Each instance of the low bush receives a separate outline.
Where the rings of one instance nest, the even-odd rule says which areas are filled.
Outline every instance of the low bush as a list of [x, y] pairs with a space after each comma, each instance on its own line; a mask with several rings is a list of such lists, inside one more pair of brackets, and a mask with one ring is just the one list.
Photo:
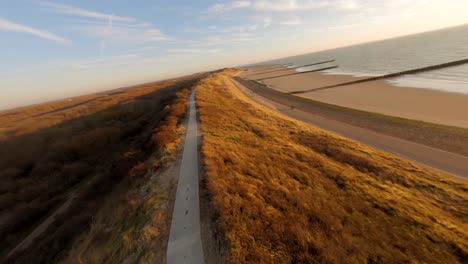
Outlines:
[[129, 176], [133, 178], [139, 178], [143, 177], [146, 173], [147, 172], [146, 167], [146, 165], [142, 162], [140, 162], [134, 166], [129, 172]]

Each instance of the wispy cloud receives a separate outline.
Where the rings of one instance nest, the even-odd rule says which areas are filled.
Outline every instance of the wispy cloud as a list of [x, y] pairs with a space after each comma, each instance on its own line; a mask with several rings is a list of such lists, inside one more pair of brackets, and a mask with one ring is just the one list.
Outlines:
[[57, 13], [83, 17], [98, 19], [107, 21], [111, 18], [113, 21], [132, 22], [137, 20], [133, 17], [121, 16], [115, 16], [117, 15], [88, 10], [81, 8], [73, 6], [68, 5], [42, 1], [39, 4], [51, 11]]
[[102, 12], [85, 9], [80, 7], [44, 1], [38, 3], [48, 11], [74, 17], [82, 18], [81, 21], [68, 22], [67, 26], [69, 29], [91, 37], [99, 39], [99, 53], [101, 57], [104, 55], [105, 50], [111, 46], [115, 42], [142, 43], [162, 41], [172, 40], [173, 38], [163, 33], [157, 28], [150, 23], [139, 20], [133, 17], [127, 16], [115, 15], [110, 12]]
[[160, 47], [158, 46], [144, 46], [146, 47], [139, 48], [138, 51], [144, 51], [142, 52], [149, 51], [160, 50]]
[[209, 7], [208, 12], [215, 13], [220, 13], [230, 11], [236, 9], [244, 8], [248, 7], [252, 5], [252, 2], [250, 1], [231, 1], [233, 2], [222, 3], [218, 3], [214, 5], [210, 8]]
[[255, 2], [254, 8], [258, 10], [277, 11], [308, 11], [316, 9], [324, 9], [345, 10], [349, 10], [358, 9], [362, 4], [362, 0], [259, 0]]
[[66, 39], [56, 35], [47, 31], [31, 27], [15, 23], [2, 18], [0, 18], [0, 30], [14, 32], [24, 33], [36, 36], [45, 39], [54, 41], [64, 45], [70, 45], [73, 43], [72, 42]]
[[173, 49], [167, 49], [166, 52], [171, 53], [175, 53], [179, 54], [183, 53], [194, 54], [204, 54], [211, 53], [209, 54], [218, 53], [222, 51], [223, 50], [219, 49], [195, 49], [179, 48], [175, 48]]
[[107, 23], [81, 24], [72, 27], [73, 29], [81, 32], [92, 37], [95, 37], [103, 39], [110, 39], [114, 41], [121, 41], [138, 43], [153, 42], [172, 40], [173, 38], [163, 33], [157, 28], [152, 25], [147, 23], [133, 24], [114, 24], [113, 23], [111, 27], [109, 22]]
[[215, 25], [200, 27], [191, 27], [191, 26], [184, 28], [184, 32], [202, 35], [225, 35], [226, 38], [233, 34], [238, 36], [240, 34], [244, 35], [249, 34], [256, 31], [258, 32], [266, 29], [272, 25], [272, 19], [268, 17], [253, 17], [248, 23], [244, 23], [237, 25], [229, 25], [225, 26]]
[[113, 67], [120, 66], [137, 64], [143, 58], [137, 54], [126, 54], [122, 55], [101, 58], [91, 59], [87, 59], [76, 62], [68, 65], [73, 69], [81, 70], [85, 70], [93, 68], [104, 67]]
[[195, 47], [209, 47], [230, 46], [239, 44], [252, 43], [258, 39], [255, 34], [249, 33], [231, 33], [229, 34], [219, 34], [209, 35], [191, 44], [190, 46]]
[[306, 23], [302, 20], [298, 18], [291, 18], [293, 19], [288, 19], [280, 22], [279, 24], [289, 26], [293, 26], [302, 25]]
[[353, 9], [358, 9], [362, 4], [362, 0], [252, 0], [248, 1], [232, 1], [224, 3], [219, 3], [214, 5], [208, 9], [210, 12], [219, 13], [226, 12], [234, 9], [249, 8], [259, 11], [274, 11], [278, 12], [295, 11], [306, 11], [316, 9], [321, 9], [325, 8], [342, 10]]

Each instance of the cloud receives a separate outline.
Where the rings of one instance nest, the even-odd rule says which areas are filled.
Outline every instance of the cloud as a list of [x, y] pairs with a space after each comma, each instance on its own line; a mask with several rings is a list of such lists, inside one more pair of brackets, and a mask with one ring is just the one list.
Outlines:
[[197, 54], [216, 53], [218, 53], [222, 51], [221, 49], [201, 49], [183, 48], [176, 48], [172, 49], [167, 49], [166, 52], [171, 53], [175, 53], [182, 54], [180, 53]]
[[258, 10], [269, 11], [306, 11], [322, 9], [343, 10], [353, 10], [358, 9], [361, 5], [362, 0], [259, 0], [255, 3], [254, 8]]
[[191, 27], [191, 26], [184, 28], [184, 32], [188, 33], [201, 34], [205, 35], [209, 34], [213, 35], [214, 34], [224, 34], [226, 35], [242, 33], [248, 33], [263, 30], [271, 26], [272, 22], [272, 19], [268, 17], [264, 17], [258, 18], [253, 18], [251, 22], [239, 25], [232, 25], [222, 26], [216, 25], [200, 27]]
[[65, 65], [77, 70], [84, 70], [101, 67], [112, 67], [137, 64], [142, 58], [139, 54], [125, 54], [123, 55], [113, 56], [94, 59], [87, 59]]
[[219, 3], [214, 5], [210, 8], [209, 8], [208, 12], [213, 13], [221, 13], [229, 11], [236, 9], [239, 9], [249, 7], [253, 4], [252, 3], [251, 1], [231, 1], [233, 2], [223, 3]]
[[359, 9], [362, 5], [362, 0], [255, 0], [251, 1], [234, 1], [216, 4], [209, 8], [209, 11], [216, 13], [220, 13], [232, 10], [234, 9], [247, 8], [253, 9], [259, 11], [273, 11], [277, 12], [298, 11], [307, 11], [317, 9], [323, 9], [327, 8], [329, 9], [344, 10]]
[[242, 33], [219, 34], [216, 34], [207, 36], [191, 44], [192, 47], [203, 47], [228, 46], [249, 43], [251, 43], [259, 38], [254, 34], [246, 32]]
[[29, 34], [45, 39], [54, 41], [64, 45], [70, 45], [73, 43], [72, 42], [68, 40], [47, 31], [42, 30], [15, 23], [2, 18], [0, 18], [0, 30], [8, 31], [13, 32], [17, 32]]
[[149, 51], [160, 50], [160, 47], [158, 46], [144, 46], [146, 47], [139, 48], [138, 51]]
[[73, 6], [42, 1], [38, 3], [51, 11], [57, 13], [66, 14], [76, 16], [91, 18], [108, 21], [106, 20], [112, 19], [113, 21], [132, 22], [137, 20], [131, 17], [122, 16], [118, 16], [111, 14], [104, 13], [88, 10]]
[[83, 21], [74, 22], [69, 28], [86, 35], [100, 39], [99, 49], [101, 56], [104, 54], [104, 50], [108, 48], [113, 41], [140, 43], [162, 41], [172, 40], [173, 38], [163, 33], [157, 28], [150, 23], [142, 21], [132, 17], [126, 16], [118, 16], [113, 14], [84, 9], [79, 7], [78, 7], [44, 1], [38, 3], [52, 12], [78, 17], [87, 18]]
[[285, 20], [280, 22], [279, 24], [289, 26], [293, 26], [302, 25], [306, 23], [300, 19], [296, 18], [291, 19]]
[[173, 40], [173, 38], [163, 33], [152, 25], [147, 23], [137, 24], [117, 24], [113, 23], [111, 27], [109, 23], [90, 23], [86, 24], [81, 24], [73, 28], [74, 29], [92, 37], [95, 37], [103, 39], [110, 39], [114, 41], [121, 41], [139, 43], [153, 42]]

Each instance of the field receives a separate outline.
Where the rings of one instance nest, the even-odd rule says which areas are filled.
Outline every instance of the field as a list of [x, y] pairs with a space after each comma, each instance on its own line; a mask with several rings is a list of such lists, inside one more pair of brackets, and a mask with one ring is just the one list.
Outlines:
[[[0, 177], [2, 181], [0, 196], [0, 256], [7, 263], [54, 263], [64, 259], [71, 263], [90, 259], [101, 263], [129, 256], [129, 251], [142, 253], [128, 246], [144, 248], [144, 243], [131, 242], [145, 233], [149, 238], [148, 243], [166, 239], [165, 227], [170, 221], [167, 215], [171, 205], [170, 196], [173, 182], [159, 181], [161, 175], [172, 175], [171, 170], [177, 151], [190, 88], [198, 81], [198, 76], [140, 86], [103, 97], [86, 96], [76, 99], [71, 106], [68, 100], [16, 110], [0, 119], [2, 129], [0, 144]], [[20, 248], [7, 258], [7, 254], [46, 219], [51, 219], [51, 224], [27, 244], [27, 250]], [[114, 245], [102, 248], [94, 247], [102, 242], [105, 236], [109, 236], [107, 242]], [[68, 205], [58, 214], [51, 215], [63, 205]]]
[[202, 153], [206, 178], [201, 187], [209, 194], [205, 201], [214, 211], [211, 215], [211, 220], [216, 228], [214, 236], [222, 239], [222, 251], [227, 251], [226, 260], [230, 263], [400, 263], [411, 262], [434, 263], [465, 263], [468, 258], [468, 185], [462, 181], [288, 118], [256, 103], [240, 92], [230, 79], [236, 71], [228, 70], [203, 79], [197, 94], [203, 138]]

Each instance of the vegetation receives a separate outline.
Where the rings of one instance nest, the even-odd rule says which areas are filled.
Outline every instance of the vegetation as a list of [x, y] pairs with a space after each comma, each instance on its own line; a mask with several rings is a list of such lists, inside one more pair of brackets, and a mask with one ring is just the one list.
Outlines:
[[203, 80], [197, 93], [203, 137], [202, 150], [206, 179], [202, 187], [210, 194], [208, 201], [215, 212], [212, 216], [216, 229], [217, 236], [222, 237], [228, 252], [226, 260], [230, 263], [406, 263], [410, 262], [431, 263], [466, 263], [468, 256], [468, 185], [462, 181], [402, 159], [343, 138], [286, 117], [256, 103], [240, 92], [230, 79], [234, 71], [228, 70], [223, 73], [215, 74]]
[[235, 76], [236, 81], [237, 81], [253, 90], [257, 93], [265, 97], [279, 102], [290, 101], [294, 102], [294, 107], [304, 111], [328, 118], [388, 135], [404, 139], [451, 152], [463, 155], [468, 156], [468, 129], [464, 128], [437, 124], [381, 114], [354, 109], [322, 102], [298, 96], [292, 95], [271, 89], [252, 81], [245, 80]]
[[[158, 132], [171, 129], [169, 133], [178, 133], [173, 128], [179, 124], [185, 113], [184, 107], [189, 91], [182, 89], [193, 85], [198, 79], [194, 77], [185, 79], [141, 87], [123, 93], [116, 94], [117, 98], [110, 97], [113, 106], [109, 107], [106, 103], [98, 106], [87, 105], [87, 110], [79, 111], [75, 108], [66, 110], [73, 119], [56, 119], [46, 120], [33, 129], [25, 131], [16, 130], [15, 135], [4, 135], [8, 140], [0, 142], [0, 177], [2, 181], [0, 196], [0, 253], [3, 257], [45, 219], [61, 205], [71, 202], [65, 211], [54, 217], [53, 222], [25, 251], [17, 251], [5, 261], [9, 263], [53, 263], [65, 257], [76, 237], [86, 231], [96, 220], [96, 213], [118, 185], [120, 193], [126, 193], [129, 188], [141, 184], [148, 172], [160, 168], [170, 160], [167, 149], [173, 149], [177, 142], [165, 141], [154, 136]], [[22, 128], [24, 124], [15, 124], [15, 128]], [[25, 124], [30, 124], [31, 120], [25, 119]], [[24, 112], [36, 111], [28, 109]], [[134, 216], [127, 212], [128, 217]], [[171, 139], [178, 138], [176, 134]], [[19, 116], [26, 115], [18, 112]], [[55, 120], [62, 123], [55, 124]], [[162, 147], [165, 151], [158, 151]]]
[[176, 84], [175, 80], [165, 81], [141, 85], [131, 88], [121, 89], [83, 96], [21, 108], [0, 112], [0, 141], [2, 141], [33, 132], [39, 129], [45, 128], [71, 120], [85, 115], [89, 115], [119, 104], [129, 103], [142, 96], [151, 93], [160, 88], [170, 86]]
[[[129, 177], [120, 184], [106, 201], [102, 208], [96, 216], [88, 232], [83, 233], [73, 244], [72, 248], [64, 260], [65, 263], [153, 263], [164, 262], [166, 249], [170, 229], [172, 206], [177, 184], [177, 163], [171, 162], [178, 155], [177, 146], [183, 133], [183, 127], [181, 123], [187, 111], [186, 103], [191, 89], [185, 89], [178, 93], [175, 102], [164, 109], [167, 114], [159, 127], [153, 131], [151, 142], [158, 150], [146, 160], [138, 163], [130, 170]], [[169, 141], [167, 138], [161, 139], [155, 136], [159, 134], [171, 135]], [[129, 158], [135, 157], [137, 151], [133, 150], [126, 153]]]

